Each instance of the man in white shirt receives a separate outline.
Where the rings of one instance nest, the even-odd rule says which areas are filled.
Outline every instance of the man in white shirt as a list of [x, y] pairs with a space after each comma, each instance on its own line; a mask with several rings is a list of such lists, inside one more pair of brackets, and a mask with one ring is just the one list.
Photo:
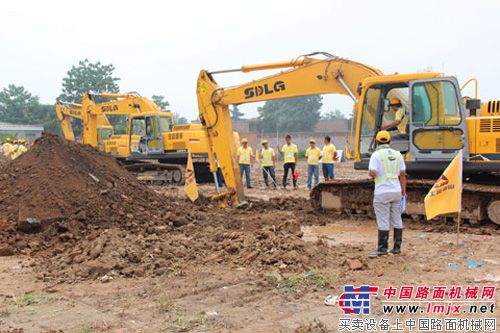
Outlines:
[[390, 226], [394, 226], [394, 247], [391, 253], [396, 254], [401, 253], [401, 248], [403, 229], [403, 225], [400, 211], [402, 196], [406, 196], [406, 169], [404, 160], [400, 152], [390, 147], [391, 138], [390, 133], [384, 130], [377, 133], [376, 138], [378, 146], [377, 150], [372, 154], [369, 164], [369, 174], [375, 181], [375, 187], [373, 204], [376, 216], [378, 228], [378, 247], [369, 257], [376, 257], [382, 255], [386, 255], [388, 250], [388, 243]]

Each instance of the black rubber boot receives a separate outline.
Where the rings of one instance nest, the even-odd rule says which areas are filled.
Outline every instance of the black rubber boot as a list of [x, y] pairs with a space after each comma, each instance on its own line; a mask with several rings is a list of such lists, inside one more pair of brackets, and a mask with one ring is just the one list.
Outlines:
[[389, 231], [378, 230], [378, 244], [377, 248], [374, 252], [370, 253], [369, 257], [373, 257], [372, 258], [388, 254], [388, 249]]
[[400, 254], [401, 252], [401, 246], [403, 238], [403, 229], [394, 228], [394, 246], [392, 250], [390, 252], [393, 254]]

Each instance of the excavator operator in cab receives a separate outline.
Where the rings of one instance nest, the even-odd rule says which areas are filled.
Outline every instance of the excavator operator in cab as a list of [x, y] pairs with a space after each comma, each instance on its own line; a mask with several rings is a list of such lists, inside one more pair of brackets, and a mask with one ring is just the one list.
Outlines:
[[395, 112], [395, 116], [394, 121], [388, 124], [381, 127], [381, 130], [392, 131], [398, 131], [400, 135], [393, 135], [393, 139], [408, 139], [407, 129], [408, 119], [405, 109], [402, 104], [400, 98], [391, 98], [389, 104], [390, 109]]

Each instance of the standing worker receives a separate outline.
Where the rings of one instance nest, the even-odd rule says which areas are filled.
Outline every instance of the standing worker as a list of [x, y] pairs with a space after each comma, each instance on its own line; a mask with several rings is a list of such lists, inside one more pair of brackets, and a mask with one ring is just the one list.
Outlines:
[[253, 152], [252, 148], [248, 146], [248, 141], [245, 137], [241, 140], [242, 146], [238, 147], [237, 154], [239, 160], [240, 172], [240, 176], [243, 177], [243, 173], [245, 173], [246, 182], [246, 186], [248, 189], [252, 188], [251, 183], [251, 166], [253, 163]]
[[285, 138], [286, 143], [280, 150], [278, 145], [278, 150], [284, 158], [284, 167], [283, 184], [283, 188], [287, 189], [286, 188], [289, 170], [291, 175], [294, 189], [297, 189], [297, 179], [294, 178], [296, 164], [298, 160], [298, 149], [296, 145], [292, 143], [291, 136], [287, 134]]
[[312, 186], [312, 178], [314, 175], [314, 187], [319, 183], [319, 167], [318, 163], [322, 156], [320, 149], [316, 146], [316, 142], [313, 138], [309, 140], [310, 147], [306, 150], [305, 155], [307, 158], [308, 167], [308, 171], [307, 186], [310, 190]]
[[369, 257], [375, 257], [387, 254], [390, 226], [392, 225], [394, 229], [394, 246], [391, 253], [396, 254], [401, 253], [401, 248], [403, 233], [403, 225], [401, 217], [401, 205], [402, 197], [406, 195], [406, 169], [404, 160], [400, 152], [390, 147], [391, 137], [388, 131], [382, 130], [377, 133], [376, 138], [378, 146], [377, 150], [372, 154], [369, 164], [369, 174], [375, 181], [375, 187], [373, 203], [378, 227], [378, 247]]
[[269, 187], [269, 176], [273, 183], [274, 189], [277, 189], [277, 184], [275, 174], [275, 152], [273, 148], [270, 148], [267, 140], [262, 140], [261, 145], [262, 143], [262, 149], [258, 152], [257, 157], [261, 163], [263, 176], [266, 187]]
[[322, 164], [323, 173], [325, 181], [332, 181], [334, 178], [334, 162], [337, 157], [337, 153], [336, 148], [331, 142], [331, 136], [324, 136], [324, 142]]
[[4, 144], [3, 143], [2, 152], [5, 158], [10, 159], [11, 154], [14, 148], [12, 141], [10, 138], [11, 137], [7, 137]]

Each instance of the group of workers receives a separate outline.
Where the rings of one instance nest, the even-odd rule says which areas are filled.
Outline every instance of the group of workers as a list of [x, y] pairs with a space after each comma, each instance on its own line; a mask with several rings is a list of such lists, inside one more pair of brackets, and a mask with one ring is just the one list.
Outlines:
[[0, 142], [0, 150], [2, 154], [2, 158], [9, 160], [13, 160], [17, 158], [23, 154], [28, 150], [28, 142], [24, 139], [17, 139], [13, 140], [9, 137], [7, 137], [4, 142]]
[[[369, 164], [369, 176], [374, 179], [375, 184], [373, 204], [378, 228], [378, 242], [376, 250], [369, 257], [378, 257], [389, 253], [396, 254], [401, 253], [401, 246], [403, 239], [403, 224], [401, 216], [402, 199], [406, 196], [406, 169], [404, 159], [399, 151], [391, 148], [391, 134], [386, 130], [380, 130], [375, 137], [377, 148], [371, 156]], [[315, 139], [310, 139], [309, 146], [305, 152], [308, 168], [307, 187], [310, 188], [319, 182], [319, 165], [322, 161], [322, 168], [325, 181], [330, 181], [334, 179], [334, 163], [337, 159], [337, 152], [329, 136], [325, 136], [322, 151], [317, 147]], [[277, 186], [275, 173], [276, 155], [274, 149], [270, 147], [268, 140], [263, 140], [261, 149], [256, 152], [255, 159], [261, 163], [263, 177], [267, 188], [270, 184], [269, 179], [276, 190]], [[293, 189], [297, 189], [297, 177], [294, 177], [298, 156], [298, 147], [292, 142], [291, 135], [285, 137], [286, 143], [281, 147], [277, 147], [284, 161], [283, 189], [287, 187], [289, 172], [292, 176]], [[251, 169], [254, 159], [253, 149], [249, 147], [247, 139], [241, 139], [241, 145], [237, 151], [241, 176], [245, 175], [246, 187], [251, 189]], [[394, 232], [393, 250], [388, 251], [389, 233], [392, 225]], [[398, 119], [398, 123], [393, 125], [397, 126], [403, 123]]]
[[[237, 151], [241, 177], [245, 176], [245, 183], [247, 188], [252, 188], [251, 175], [251, 169], [255, 161], [260, 162], [262, 169], [262, 174], [266, 187], [270, 187], [270, 181], [276, 190], [278, 186], [275, 173], [276, 157], [275, 150], [269, 146], [268, 140], [261, 140], [262, 149], [257, 150], [255, 155], [253, 150], [248, 144], [248, 139], [242, 138], [240, 146]], [[317, 147], [315, 139], [309, 139], [309, 146], [305, 152], [305, 156], [308, 164], [307, 187], [311, 189], [313, 185], [313, 177], [315, 185], [319, 183], [319, 164], [321, 163], [325, 181], [330, 181], [334, 179], [334, 163], [337, 159], [337, 152], [336, 147], [332, 144], [330, 136], [325, 136], [323, 141], [324, 145], [322, 151]], [[283, 189], [287, 188], [289, 175], [291, 176], [293, 188], [298, 189], [298, 173], [296, 170], [296, 165], [298, 161], [298, 155], [299, 151], [297, 145], [293, 143], [290, 134], [285, 137], [285, 144], [281, 147], [277, 145], [277, 150], [283, 159], [283, 168], [284, 172], [282, 182]]]

